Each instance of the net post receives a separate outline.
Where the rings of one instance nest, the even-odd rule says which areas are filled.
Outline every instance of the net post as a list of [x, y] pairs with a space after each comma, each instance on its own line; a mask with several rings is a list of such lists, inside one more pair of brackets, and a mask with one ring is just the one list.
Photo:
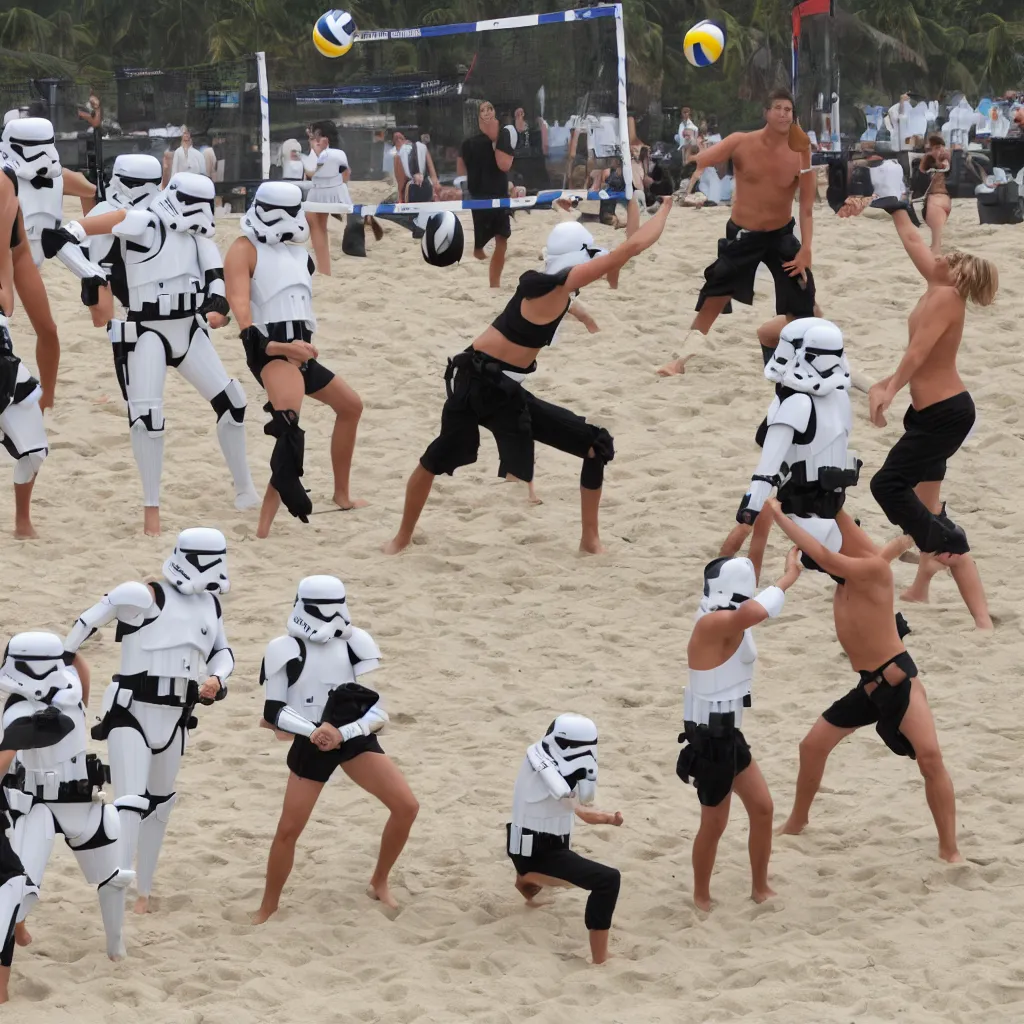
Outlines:
[[255, 55], [257, 66], [257, 72], [260, 100], [261, 122], [261, 168], [263, 180], [269, 180], [271, 159], [270, 150], [270, 130], [269, 89], [265, 51], [257, 51]]
[[617, 57], [617, 78], [620, 130], [620, 143], [622, 150], [623, 175], [627, 202], [631, 199], [634, 190], [633, 185], [632, 163], [628, 119], [628, 105], [626, 75], [626, 53], [624, 31], [623, 8], [621, 3], [616, 3], [614, 9]]

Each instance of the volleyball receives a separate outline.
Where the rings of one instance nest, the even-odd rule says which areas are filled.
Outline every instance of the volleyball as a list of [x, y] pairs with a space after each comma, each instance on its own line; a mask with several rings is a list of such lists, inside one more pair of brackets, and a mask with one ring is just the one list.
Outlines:
[[725, 31], [718, 23], [708, 20], [704, 20], [693, 26], [684, 36], [684, 53], [689, 63], [696, 67], [706, 67], [716, 62], [722, 54], [726, 44]]
[[330, 58], [337, 58], [347, 53], [352, 47], [356, 30], [354, 19], [347, 11], [335, 9], [327, 12], [320, 16], [313, 29], [312, 38], [316, 49], [323, 55]]

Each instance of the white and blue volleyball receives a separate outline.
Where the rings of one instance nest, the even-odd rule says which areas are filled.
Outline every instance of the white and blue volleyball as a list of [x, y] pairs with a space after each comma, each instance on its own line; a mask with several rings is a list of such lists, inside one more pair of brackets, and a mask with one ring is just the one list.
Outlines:
[[707, 67], [719, 60], [726, 46], [726, 37], [724, 28], [716, 22], [709, 20], [704, 20], [693, 26], [684, 36], [684, 53], [689, 63], [696, 67]]
[[436, 267], [447, 267], [460, 262], [464, 251], [464, 231], [460, 220], [452, 210], [432, 214], [427, 220], [424, 234], [421, 240], [421, 249], [424, 260], [429, 264]]
[[356, 30], [354, 19], [347, 11], [335, 9], [323, 13], [314, 25], [312, 36], [315, 47], [324, 57], [335, 58], [345, 55], [352, 47]]

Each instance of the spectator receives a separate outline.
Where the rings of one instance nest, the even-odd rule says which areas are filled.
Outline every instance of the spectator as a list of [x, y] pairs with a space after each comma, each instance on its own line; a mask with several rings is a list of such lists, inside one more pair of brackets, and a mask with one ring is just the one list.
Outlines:
[[208, 175], [206, 161], [203, 155], [193, 147], [191, 134], [187, 126], [182, 126], [181, 144], [173, 153], [171, 164], [171, 177], [177, 173], [188, 172]]
[[679, 145], [681, 149], [685, 149], [689, 143], [693, 142], [696, 138], [698, 133], [698, 127], [693, 121], [691, 117], [691, 108], [688, 106], [683, 106], [681, 112], [681, 119], [676, 137], [676, 141]]
[[102, 120], [102, 108], [100, 100], [95, 92], [91, 92], [86, 106], [79, 108], [78, 113], [78, 117], [88, 123], [90, 127], [95, 128], [100, 127]]

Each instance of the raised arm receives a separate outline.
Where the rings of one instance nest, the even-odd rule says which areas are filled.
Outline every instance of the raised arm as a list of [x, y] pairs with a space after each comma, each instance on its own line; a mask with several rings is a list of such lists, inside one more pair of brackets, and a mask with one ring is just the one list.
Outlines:
[[748, 556], [754, 566], [756, 582], [760, 582], [763, 560], [772, 526], [774, 521], [772, 516], [768, 515], [759, 516], [755, 522], [748, 552]]
[[630, 238], [608, 253], [572, 268], [566, 280], [565, 288], [570, 292], [576, 291], [625, 265], [628, 261], [655, 244], [662, 234], [672, 206], [672, 197], [665, 197], [657, 214], [651, 218]]
[[500, 170], [504, 173], [508, 173], [512, 168], [517, 139], [517, 134], [512, 126], [505, 126], [499, 132], [498, 138], [493, 144], [496, 162]]
[[82, 173], [64, 168], [62, 172], [63, 186], [65, 195], [88, 199], [96, 199], [97, 188]]
[[738, 608], [717, 610], [702, 617], [694, 628], [723, 635], [755, 626], [770, 618], [777, 618], [784, 608], [786, 591], [796, 582], [801, 572], [800, 562], [794, 548], [787, 555], [784, 573], [774, 585], [763, 589], [752, 598], [743, 602]]
[[700, 173], [708, 168], [732, 159], [736, 149], [745, 134], [736, 132], [731, 134], [721, 141], [703, 150], [697, 155], [695, 176], [699, 177]]
[[916, 228], [913, 224], [905, 204], [902, 204], [890, 212], [898, 234], [906, 252], [910, 257], [916, 268], [926, 281], [931, 281], [936, 271], [936, 259]]
[[148, 585], [134, 581], [121, 584], [113, 589], [98, 602], [79, 616], [65, 640], [65, 651], [71, 654], [77, 654], [79, 647], [101, 627], [116, 619], [129, 625], [141, 626], [145, 620], [145, 614], [154, 602], [154, 593]]
[[776, 499], [770, 499], [766, 504], [766, 508], [770, 509], [776, 523], [796, 546], [801, 551], [816, 563], [826, 573], [844, 579], [866, 579], [877, 573], [880, 563], [877, 558], [853, 558], [831, 551], [810, 534], [782, 512], [781, 506]]
[[578, 301], [574, 301], [569, 309], [569, 314], [579, 321], [582, 325], [586, 327], [590, 333], [597, 333], [600, 329], [597, 323], [587, 310]]

